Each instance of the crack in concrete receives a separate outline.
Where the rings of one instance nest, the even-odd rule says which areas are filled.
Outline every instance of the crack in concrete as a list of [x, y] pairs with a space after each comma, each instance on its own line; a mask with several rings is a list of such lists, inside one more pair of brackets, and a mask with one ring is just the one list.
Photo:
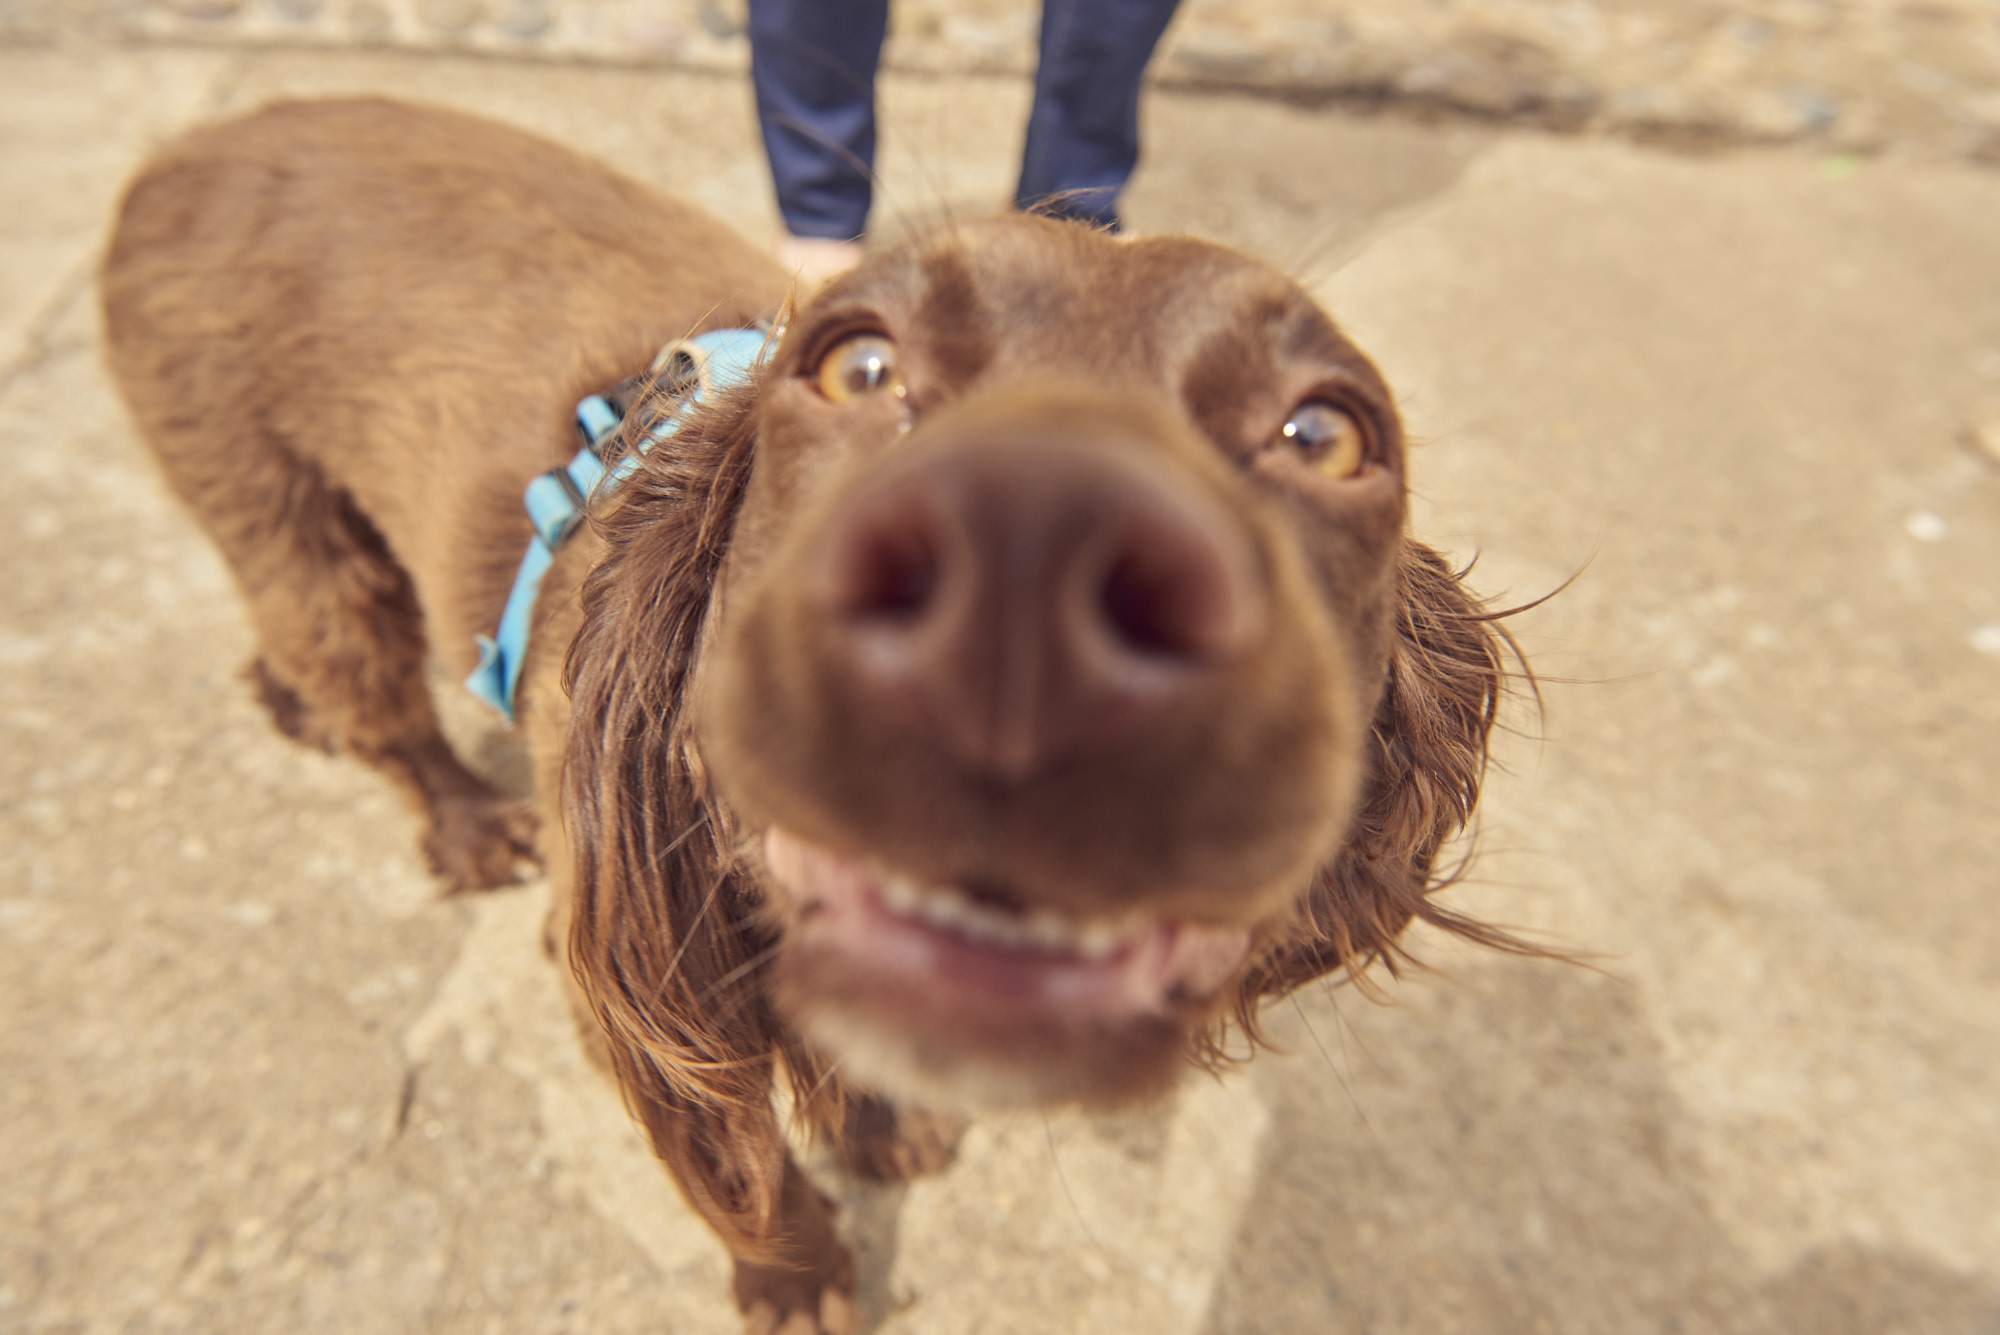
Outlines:
[[25, 324], [22, 335], [22, 351], [0, 366], [0, 398], [8, 396], [23, 379], [49, 366], [63, 350], [56, 343], [56, 333], [70, 316], [77, 302], [91, 289], [100, 258], [94, 248], [87, 258], [76, 263]]
[[391, 1132], [389, 1139], [391, 1143], [400, 1138], [407, 1130], [411, 1112], [414, 1106], [418, 1091], [421, 1063], [410, 1062], [405, 1065]]

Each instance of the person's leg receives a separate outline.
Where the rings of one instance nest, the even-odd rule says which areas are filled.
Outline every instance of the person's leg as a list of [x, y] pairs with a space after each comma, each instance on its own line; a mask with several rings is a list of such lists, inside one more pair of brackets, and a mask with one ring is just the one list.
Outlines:
[[1179, 0], [1045, 0], [1033, 106], [1016, 200], [1018, 206], [1117, 228], [1117, 198], [1132, 172], [1138, 157], [1137, 105], [1144, 70]]
[[792, 239], [849, 242], [863, 234], [871, 198], [871, 172], [876, 143], [874, 82], [887, 23], [888, 0], [749, 0], [749, 30], [757, 108], [781, 212]]

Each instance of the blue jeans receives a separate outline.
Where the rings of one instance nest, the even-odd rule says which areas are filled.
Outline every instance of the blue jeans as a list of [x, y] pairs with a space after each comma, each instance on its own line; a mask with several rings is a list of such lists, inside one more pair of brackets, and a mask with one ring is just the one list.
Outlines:
[[[795, 236], [843, 239], [858, 237], [865, 230], [876, 141], [874, 84], [887, 23], [888, 0], [748, 0], [752, 71], [760, 121], [784, 222]], [[1044, 0], [1033, 105], [1016, 205], [1116, 229], [1117, 199], [1138, 157], [1137, 106], [1144, 70], [1179, 0]]]

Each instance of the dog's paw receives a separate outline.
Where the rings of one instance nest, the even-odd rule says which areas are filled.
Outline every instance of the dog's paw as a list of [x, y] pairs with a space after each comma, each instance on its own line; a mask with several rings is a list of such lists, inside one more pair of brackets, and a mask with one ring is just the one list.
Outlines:
[[834, 1289], [822, 1290], [818, 1311], [794, 1310], [782, 1317], [771, 1303], [760, 1302], [744, 1315], [747, 1335], [849, 1335], [859, 1329], [860, 1322], [858, 1310], [848, 1296]]
[[941, 1171], [955, 1160], [958, 1143], [967, 1125], [964, 1119], [915, 1108], [899, 1107], [883, 1099], [868, 1097], [850, 1103], [834, 1152], [843, 1168], [857, 1177], [880, 1182], [900, 1182]]
[[841, 1255], [845, 1276], [829, 1275], [819, 1270], [803, 1271], [737, 1264], [736, 1293], [743, 1311], [746, 1335], [853, 1335], [860, 1327], [860, 1313], [853, 1300], [852, 1260], [842, 1248]]
[[433, 807], [433, 822], [423, 844], [432, 869], [447, 882], [447, 893], [454, 894], [495, 888], [520, 881], [524, 868], [539, 864], [533, 841], [537, 822], [532, 806], [528, 802], [493, 795], [442, 802]]

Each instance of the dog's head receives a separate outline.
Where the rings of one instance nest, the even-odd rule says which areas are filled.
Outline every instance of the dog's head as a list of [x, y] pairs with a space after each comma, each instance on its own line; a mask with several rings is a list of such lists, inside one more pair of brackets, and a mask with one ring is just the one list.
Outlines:
[[1161, 1091], [1188, 1058], [1214, 1054], [1221, 1022], [1309, 978], [1384, 956], [1413, 916], [1481, 933], [1425, 899], [1439, 845], [1462, 826], [1476, 797], [1502, 671], [1493, 629], [1438, 556], [1405, 537], [1405, 448], [1392, 399], [1375, 370], [1303, 291], [1265, 265], [1191, 239], [1123, 241], [1068, 224], [1018, 216], [947, 231], [867, 264], [799, 310], [758, 384], [707, 409], [642, 468], [600, 522], [610, 550], [584, 591], [586, 622], [569, 662], [575, 713], [567, 782], [579, 877], [575, 959], [605, 1019], [682, 1098], [724, 1098], [776, 1048], [823, 1088], [828, 1057], [848, 1076], [934, 1101], [1107, 1103]]

